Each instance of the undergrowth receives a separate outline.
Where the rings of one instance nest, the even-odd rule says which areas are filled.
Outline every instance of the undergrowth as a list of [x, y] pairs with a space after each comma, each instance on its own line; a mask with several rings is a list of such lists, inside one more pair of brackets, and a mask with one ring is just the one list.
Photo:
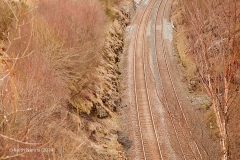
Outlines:
[[81, 148], [86, 144], [85, 132], [80, 129], [81, 125], [81, 120], [77, 113], [71, 113], [68, 109], [69, 105], [73, 106], [80, 112], [90, 113], [92, 104], [86, 105], [87, 102], [92, 102], [102, 80], [96, 75], [96, 68], [101, 64], [101, 50], [103, 46], [105, 23], [106, 17], [101, 5], [97, 0], [93, 1], [83, 0], [76, 1], [72, 0], [67, 1], [55, 0], [50, 1], [46, 0], [39, 1], [38, 8], [33, 8], [22, 2], [15, 2], [8, 0], [0, 2], [0, 39], [2, 40], [0, 59], [1, 66], [0, 99], [0, 159], [69, 159], [82, 156]]
[[[240, 78], [239, 65], [240, 61], [239, 52], [239, 46], [240, 40], [239, 27], [240, 21], [239, 17], [240, 13], [239, 6], [240, 5], [239, 1], [234, 0], [226, 1], [213, 0], [203, 1], [194, 1], [190, 3], [184, 0], [176, 2], [181, 4], [181, 8], [176, 15], [174, 21], [178, 36], [175, 36], [179, 39], [177, 43], [178, 48], [181, 52], [180, 56], [183, 60], [186, 70], [189, 82], [193, 79], [198, 83], [198, 91], [204, 89], [211, 99], [212, 104], [207, 112], [208, 116], [206, 120], [209, 128], [209, 122], [213, 123], [215, 136], [217, 136], [221, 149], [222, 154], [220, 156], [224, 159], [239, 159], [239, 155], [235, 149], [240, 147], [238, 146], [239, 141], [236, 135], [237, 131], [236, 127], [239, 122], [239, 118], [236, 118], [236, 114], [239, 113], [240, 109], [237, 105], [239, 97]], [[180, 42], [181, 36], [184, 36], [184, 43]], [[186, 64], [184, 61], [189, 61]]]

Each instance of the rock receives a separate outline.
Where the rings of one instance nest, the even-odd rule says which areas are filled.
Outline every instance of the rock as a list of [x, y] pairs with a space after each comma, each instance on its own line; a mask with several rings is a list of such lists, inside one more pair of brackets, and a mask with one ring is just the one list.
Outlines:
[[105, 148], [105, 149], [109, 147], [105, 144], [103, 144], [103, 148]]
[[103, 103], [106, 103], [107, 101], [107, 99], [105, 98], [103, 98], [101, 99]]
[[108, 111], [107, 111], [98, 103], [93, 103], [93, 106], [90, 112], [90, 115], [95, 116], [96, 116], [100, 119], [107, 118], [109, 115]]
[[121, 72], [117, 70], [116, 69], [116, 73], [119, 75], [121, 75]]
[[109, 114], [105, 109], [101, 107], [101, 108], [98, 109], [98, 113], [97, 117], [101, 119], [106, 118], [110, 115]]
[[115, 112], [114, 110], [117, 109], [116, 105], [111, 103], [110, 105], [111, 109]]
[[113, 112], [117, 112], [117, 107], [115, 106], [113, 106], [112, 110], [113, 108]]
[[117, 86], [117, 82], [113, 82], [111, 83], [115, 86]]
[[123, 108], [127, 107], [127, 105], [122, 105], [121, 108]]
[[121, 98], [116, 98], [118, 99], [114, 98], [116, 99], [112, 99], [109, 104], [110, 104], [110, 108], [111, 107], [113, 112], [117, 112], [119, 107], [120, 107], [121, 103]]
[[118, 62], [120, 62], [120, 61], [119, 57], [116, 57], [115, 60], [116, 64]]
[[98, 141], [97, 140], [95, 136], [95, 131], [91, 132], [91, 133], [89, 137], [89, 139], [93, 141], [94, 142]]
[[124, 148], [124, 149], [128, 150], [132, 145], [132, 140], [130, 140], [126, 133], [125, 133], [121, 131], [117, 131], [118, 139], [117, 140]]
[[114, 104], [117, 106], [119, 106], [120, 102], [120, 100], [114, 100]]
[[192, 92], [197, 90], [198, 86], [198, 84], [201, 82], [196, 78], [192, 78], [190, 81], [188, 88], [190, 92], [191, 91]]

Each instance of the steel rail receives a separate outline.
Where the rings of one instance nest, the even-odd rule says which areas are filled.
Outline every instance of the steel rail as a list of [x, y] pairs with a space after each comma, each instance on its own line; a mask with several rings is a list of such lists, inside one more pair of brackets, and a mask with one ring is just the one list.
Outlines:
[[[168, 104], [167, 101], [165, 90], [163, 86], [162, 81], [161, 81], [160, 85], [161, 87], [161, 91], [162, 89], [164, 99], [166, 103], [166, 107], [167, 111], [170, 116], [170, 120], [174, 130], [175, 135], [177, 139], [178, 144], [180, 148], [182, 155], [185, 160], [187, 159], [184, 153], [182, 145], [179, 139], [179, 138], [176, 127], [173, 121], [174, 121], [174, 117], [173, 117]], [[155, 52], [154, 52], [156, 56], [157, 62], [157, 66], [159, 75], [161, 76], [160, 72], [159, 61], [157, 55], [157, 49], [156, 45], [157, 47], [156, 40], [157, 42], [156, 37], [156, 30], [157, 20], [159, 13], [159, 11], [161, 3], [160, 3], [156, 14], [155, 17], [154, 34], [154, 38]], [[160, 95], [159, 95], [157, 87], [156, 86], [157, 95], [160, 101], [161, 101]], [[166, 2], [164, 5], [164, 11], [166, 7]], [[162, 1], [163, 3], [163, 0]]]
[[[167, 70], [167, 73], [170, 80], [174, 95], [175, 99], [176, 98], [178, 106], [181, 112], [181, 114], [184, 120], [188, 130], [191, 138], [193, 141], [199, 155], [201, 159], [203, 159], [202, 155], [200, 151], [199, 147], [193, 137], [193, 135], [190, 129], [189, 128], [189, 124], [185, 115], [181, 104], [175, 87], [173, 81], [170, 69], [167, 59], [167, 57], [164, 45], [164, 40], [162, 37], [161, 43], [164, 55], [164, 59]], [[163, 85], [162, 84], [162, 89], [164, 93], [164, 98], [166, 102], [167, 103], [168, 103], [167, 100]], [[183, 149], [181, 147], [181, 150], [184, 156], [184, 159], [186, 159]], [[164, 9], [162, 18], [164, 15], [165, 11], [166, 7], [165, 6]], [[170, 112], [170, 110], [168, 104], [167, 105], [167, 107]], [[156, 20], [159, 14], [157, 12]], [[155, 24], [155, 33], [156, 31], [156, 22]], [[156, 44], [156, 35], [155, 37], [155, 46]], [[159, 63], [158, 56], [156, 56], [157, 58], [158, 63]], [[172, 118], [171, 118], [172, 124], [174, 125]], [[170, 117], [172, 117], [171, 111], [170, 113]], [[163, 23], [163, 17], [162, 19], [162, 25]], [[156, 53], [157, 55], [157, 51], [158, 52], [156, 48]], [[193, 149], [189, 146], [191, 149], [191, 150]], [[160, 75], [160, 70], [159, 73]], [[166, 6], [166, 2], [165, 5]], [[158, 67], [159, 69], [159, 66]], [[180, 143], [179, 144], [180, 146]]]
[[[148, 2], [148, 3], [141, 16], [140, 21], [138, 25], [137, 31], [135, 35], [134, 48], [134, 55], [133, 60], [134, 68], [133, 66], [134, 78], [134, 84], [135, 100], [137, 111], [138, 123], [140, 134], [142, 146], [143, 154], [145, 160], [147, 159], [147, 150], [144, 144], [143, 133], [143, 127], [141, 121], [140, 113], [140, 109], [138, 103], [138, 99], [136, 75], [136, 55], [137, 41], [139, 37], [139, 32], [141, 24], [142, 24], [144, 25], [144, 30], [145, 32], [146, 25], [153, 7], [149, 6], [151, 2], [153, 2], [153, 6], [156, 2], [156, 0], [154, 2], [152, 1]], [[163, 158], [162, 153], [161, 151], [159, 139], [157, 133], [155, 124], [152, 110], [150, 100], [148, 91], [147, 87], [148, 85], [146, 81], [146, 70], [145, 66], [144, 61], [142, 61], [143, 65], [144, 78], [146, 94], [147, 94], [148, 106], [149, 108], [151, 121], [155, 136], [157, 143], [159, 154], [162, 160]], [[143, 24], [143, 17], [144, 19], [145, 14], [147, 14], [147, 16], [145, 23]], [[143, 43], [142, 50], [142, 56], [144, 56], [144, 43]], [[148, 13], [147, 12], [148, 7], [150, 7], [150, 9]], [[143, 34], [143, 42], [144, 42], [144, 35], [146, 34]]]

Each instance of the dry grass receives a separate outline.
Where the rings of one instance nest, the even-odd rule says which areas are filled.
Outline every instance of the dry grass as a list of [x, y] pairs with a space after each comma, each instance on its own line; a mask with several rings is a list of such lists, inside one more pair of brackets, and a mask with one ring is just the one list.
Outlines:
[[[81, 129], [82, 125], [81, 118], [74, 113], [69, 112], [69, 106], [75, 107], [80, 112], [90, 113], [93, 106], [92, 102], [99, 98], [97, 92], [101, 92], [102, 79], [97, 76], [97, 68], [102, 64], [101, 51], [104, 45], [105, 27], [106, 17], [100, 3], [96, 1], [81, 0], [77, 1], [71, 0], [67, 1], [55, 0], [50, 1], [46, 0], [39, 1], [37, 10], [33, 10], [25, 5], [17, 6], [9, 1], [9, 5], [1, 1], [1, 5], [0, 10], [4, 7], [9, 9], [5, 12], [1, 12], [2, 15], [9, 14], [11, 18], [10, 21], [1, 17], [0, 22], [4, 21], [7, 25], [1, 23], [1, 40], [4, 40], [5, 47], [1, 50], [2, 80], [0, 87], [1, 94], [0, 109], [0, 159], [70, 159], [76, 157], [81, 157], [88, 151], [82, 152], [87, 143], [89, 143], [88, 136], [85, 131]], [[43, 152], [42, 148], [49, 148], [49, 151]], [[34, 149], [28, 153], [25, 149]], [[11, 34], [6, 36], [7, 31]]]
[[[40, 1], [38, 11], [42, 18], [36, 27], [36, 33], [38, 48], [48, 55], [51, 59], [51, 61], [54, 65], [55, 69], [65, 78], [71, 91], [71, 101], [72, 105], [81, 111], [90, 112], [92, 105], [87, 106], [85, 102], [93, 100], [94, 96], [101, 81], [96, 75], [97, 73], [96, 68], [100, 65], [101, 59], [101, 52], [104, 42], [105, 15], [98, 1], [89, 2], [84, 0], [76, 1], [63, 1], [57, 0], [52, 2], [44, 1]], [[47, 35], [42, 35], [43, 31]]]
[[[41, 16], [53, 27], [57, 35], [62, 39], [67, 40], [65, 43], [72, 47], [81, 49], [87, 49], [87, 47], [95, 47], [100, 45], [89, 45], [84, 48], [83, 47], [86, 43], [97, 44], [101, 42], [101, 38], [103, 35], [103, 28], [105, 23], [103, 10], [99, 2], [95, 0], [95, 1], [90, 2], [86, 0], [71, 1], [52, 0], [54, 1], [41, 0], [38, 4], [38, 11]], [[92, 49], [98, 49], [94, 48]]]

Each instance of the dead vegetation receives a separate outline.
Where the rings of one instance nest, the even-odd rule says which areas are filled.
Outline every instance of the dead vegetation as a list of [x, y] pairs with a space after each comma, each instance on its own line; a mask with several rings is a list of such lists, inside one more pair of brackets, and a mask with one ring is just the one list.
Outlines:
[[[116, 106], [120, 103], [117, 97], [117, 75], [120, 74], [115, 67], [116, 57], [113, 58], [114, 53], [112, 49], [106, 49], [105, 41], [108, 30], [107, 26], [108, 22], [107, 18], [101, 3], [96, 0], [91, 1], [85, 0], [71, 1], [54, 0], [50, 1], [46, 0], [36, 1], [32, 1], [39, 7], [30, 6], [23, 1], [17, 2], [9, 0], [0, 1], [0, 11], [1, 16], [0, 20], [1, 58], [1, 76], [0, 89], [1, 93], [0, 110], [0, 159], [116, 159], [120, 159], [124, 157], [121, 146], [118, 141], [118, 135], [110, 130], [119, 130], [117, 123]], [[123, 45], [118, 38], [122, 35], [115, 36], [115, 29], [111, 32], [120, 45], [114, 49], [119, 50]], [[103, 118], [112, 117], [113, 119], [101, 121], [96, 118]], [[110, 64], [109, 59], [115, 60]], [[115, 100], [110, 98], [115, 96]]]
[[[240, 12], [239, 8], [239, 4], [236, 0], [224, 1], [213, 0], [203, 1], [186, 1], [182, 0], [174, 3], [180, 3], [181, 7], [178, 13], [178, 15], [173, 18], [177, 31], [179, 31], [177, 38], [177, 46], [183, 65], [186, 69], [187, 74], [190, 85], [194, 80], [194, 84], [199, 86], [193, 90], [199, 89], [203, 87], [211, 99], [211, 103], [210, 110], [214, 116], [211, 121], [211, 127], [216, 126], [219, 132], [215, 132], [222, 149], [222, 159], [239, 159], [239, 155], [236, 151], [237, 146], [239, 143], [236, 135], [237, 131], [236, 128], [239, 123], [239, 118], [236, 118], [236, 115], [240, 110], [237, 104], [239, 101], [239, 86], [240, 82], [239, 75], [239, 64], [240, 60], [239, 53], [239, 44], [240, 40], [239, 33], [239, 27], [240, 21], [239, 16]], [[181, 34], [184, 38], [179, 40]]]
[[[35, 35], [38, 37], [37, 41], [39, 49], [50, 57], [55, 69], [64, 77], [68, 84], [68, 86], [71, 91], [70, 103], [81, 112], [82, 111], [86, 112], [89, 114], [91, 110], [92, 104], [87, 104], [88, 101], [93, 100], [95, 94], [96, 95], [97, 90], [102, 86], [99, 86], [103, 80], [98, 77], [96, 68], [101, 64], [101, 50], [104, 44], [104, 35], [106, 19], [100, 4], [96, 1], [92, 4], [81, 0], [72, 2], [70, 1], [63, 1], [57, 0], [52, 2], [44, 1], [40, 1], [38, 5], [39, 7], [38, 11], [42, 18], [36, 27]], [[41, 37], [43, 32], [48, 34], [43, 36], [50, 36], [48, 37]]]

